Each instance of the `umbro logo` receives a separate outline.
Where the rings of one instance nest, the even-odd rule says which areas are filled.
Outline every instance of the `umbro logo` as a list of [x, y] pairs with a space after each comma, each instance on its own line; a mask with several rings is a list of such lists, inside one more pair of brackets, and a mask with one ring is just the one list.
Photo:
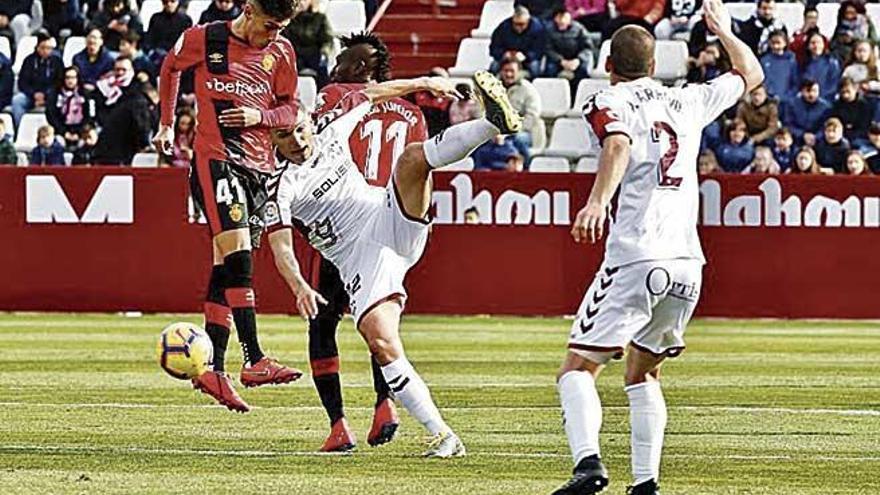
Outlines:
[[224, 57], [222, 53], [217, 52], [209, 54], [208, 58], [210, 63], [215, 64], [219, 64], [223, 63], [223, 61]]

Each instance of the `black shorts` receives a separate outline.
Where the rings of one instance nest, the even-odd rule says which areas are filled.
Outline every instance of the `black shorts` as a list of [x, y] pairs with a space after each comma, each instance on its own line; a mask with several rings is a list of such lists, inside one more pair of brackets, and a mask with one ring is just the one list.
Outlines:
[[266, 181], [270, 175], [248, 169], [227, 161], [217, 160], [200, 160], [196, 156], [190, 175], [190, 184], [193, 200], [206, 217], [212, 236], [226, 231], [249, 228], [254, 247], [258, 247], [260, 236], [264, 227], [263, 210], [267, 200]]

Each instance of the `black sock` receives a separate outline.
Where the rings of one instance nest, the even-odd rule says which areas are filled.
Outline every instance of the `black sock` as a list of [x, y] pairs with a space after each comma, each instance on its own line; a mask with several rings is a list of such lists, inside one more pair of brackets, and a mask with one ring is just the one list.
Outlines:
[[213, 350], [213, 370], [220, 372], [225, 371], [225, 354], [228, 344], [230, 328], [232, 321], [231, 311], [226, 301], [225, 295], [226, 279], [225, 265], [215, 265], [212, 270], [204, 306], [205, 324], [205, 330], [212, 342]]
[[339, 373], [339, 366], [338, 351], [335, 336], [341, 314], [337, 313], [332, 307], [322, 306], [317, 317], [309, 322], [309, 348], [310, 362], [314, 383], [322, 404], [332, 425], [345, 415]]
[[385, 400], [391, 398], [390, 389], [385, 379], [381, 369], [381, 366], [373, 355], [371, 359], [374, 389], [376, 392], [376, 407]]
[[252, 255], [250, 251], [237, 251], [226, 256], [224, 260], [227, 276], [227, 287], [225, 293], [226, 299], [231, 309], [243, 355], [244, 362], [252, 365], [261, 360], [264, 356], [259, 344], [257, 336], [255, 305], [255, 299], [252, 287]]

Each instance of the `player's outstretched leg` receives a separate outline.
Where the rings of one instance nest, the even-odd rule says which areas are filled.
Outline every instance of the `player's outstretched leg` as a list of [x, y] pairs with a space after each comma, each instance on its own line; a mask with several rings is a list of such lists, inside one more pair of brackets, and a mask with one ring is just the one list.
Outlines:
[[221, 263], [213, 266], [204, 307], [205, 323], [205, 330], [212, 342], [213, 348], [213, 359], [211, 368], [192, 380], [194, 388], [207, 394], [232, 411], [248, 412], [250, 407], [238, 394], [235, 390], [232, 381], [225, 372], [225, 353], [227, 348], [232, 318], [231, 311], [226, 301], [225, 296], [226, 273], [225, 266]]
[[387, 443], [393, 440], [399, 425], [399, 418], [393, 401], [391, 397], [391, 392], [383, 374], [382, 369], [375, 356], [371, 356], [371, 360], [374, 388], [377, 394], [372, 425], [368, 435], [368, 445], [375, 447]]
[[631, 455], [632, 471], [634, 482], [628, 493], [635, 495], [654, 495], [659, 493], [658, 485], [664, 433], [667, 420], [667, 411], [659, 380], [659, 367], [664, 357], [655, 355], [631, 346], [627, 358], [627, 368], [625, 380], [630, 409], [631, 437]]
[[600, 460], [599, 436], [602, 420], [602, 412], [600, 399], [596, 389], [595, 380], [601, 370], [601, 366], [576, 354], [569, 352], [558, 375], [558, 389], [563, 412], [565, 433], [568, 439], [575, 465], [571, 479], [564, 485], [555, 491], [553, 495], [578, 495], [598, 493], [604, 490], [609, 482], [608, 472]]
[[402, 307], [397, 301], [392, 300], [380, 304], [361, 317], [358, 328], [368, 345], [371, 352], [381, 365], [382, 372], [392, 392], [408, 412], [428, 430], [433, 438], [424, 456], [445, 458], [465, 455], [465, 447], [459, 438], [444, 421], [431, 396], [429, 389], [405, 356], [399, 333], [399, 326]]

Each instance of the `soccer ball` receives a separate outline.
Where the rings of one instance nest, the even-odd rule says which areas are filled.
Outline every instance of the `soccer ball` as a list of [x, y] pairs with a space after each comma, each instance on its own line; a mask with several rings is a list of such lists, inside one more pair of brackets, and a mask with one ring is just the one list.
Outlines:
[[178, 322], [167, 326], [162, 332], [157, 345], [157, 356], [161, 367], [172, 377], [183, 380], [194, 378], [209, 368], [213, 358], [213, 347], [209, 337], [201, 328], [194, 324], [183, 322]]

